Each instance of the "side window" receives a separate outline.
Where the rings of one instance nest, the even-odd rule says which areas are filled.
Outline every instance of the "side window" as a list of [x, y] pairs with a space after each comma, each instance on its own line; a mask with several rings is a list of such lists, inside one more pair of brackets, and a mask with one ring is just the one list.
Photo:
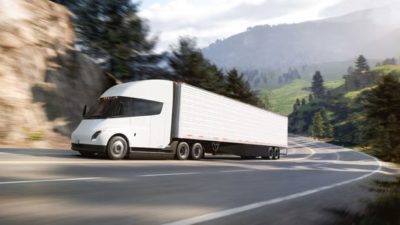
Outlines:
[[121, 97], [121, 102], [123, 106], [123, 115], [126, 116], [144, 116], [157, 115], [161, 113], [163, 105], [163, 103], [159, 102], [142, 99]]

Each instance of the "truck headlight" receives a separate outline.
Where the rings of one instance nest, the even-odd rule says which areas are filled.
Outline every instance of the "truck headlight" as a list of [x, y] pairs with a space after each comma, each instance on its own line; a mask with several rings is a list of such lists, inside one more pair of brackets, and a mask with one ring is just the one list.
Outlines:
[[93, 141], [100, 135], [101, 131], [97, 131], [92, 135], [91, 140]]

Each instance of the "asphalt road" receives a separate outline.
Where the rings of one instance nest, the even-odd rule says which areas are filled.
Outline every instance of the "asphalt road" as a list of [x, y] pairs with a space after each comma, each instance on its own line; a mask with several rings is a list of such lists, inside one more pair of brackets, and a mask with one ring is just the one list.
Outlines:
[[360, 205], [360, 199], [371, 196], [367, 189], [368, 184], [374, 179], [385, 179], [396, 171], [385, 167], [382, 163], [367, 155], [347, 149], [314, 141], [310, 139], [299, 137], [291, 137], [288, 155], [282, 155], [280, 160], [242, 160], [236, 157], [218, 157], [210, 156], [201, 161], [149, 160], [134, 160], [112, 161], [104, 159], [87, 159], [70, 150], [22, 149], [0, 149], [0, 224], [186, 224], [324, 224], [332, 220], [333, 216], [330, 210], [336, 208], [357, 209]]

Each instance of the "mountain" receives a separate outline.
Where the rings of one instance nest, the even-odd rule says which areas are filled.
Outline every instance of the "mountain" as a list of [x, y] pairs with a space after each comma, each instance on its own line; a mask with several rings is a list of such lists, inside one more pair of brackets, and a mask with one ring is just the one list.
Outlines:
[[[400, 47], [398, 43], [400, 35], [400, 17], [397, 12], [400, 8], [400, 4], [394, 4], [383, 7], [359, 11], [342, 16], [294, 24], [285, 24], [273, 26], [267, 25], [256, 26], [248, 29], [244, 32], [232, 36], [223, 40], [219, 40], [202, 50], [204, 55], [213, 62], [224, 68], [236, 67], [242, 71], [253, 69], [284, 71], [289, 68], [316, 67], [321, 64], [351, 61], [360, 54], [365, 54], [368, 59], [378, 59], [400, 55]], [[348, 64], [343, 64], [343, 73], [347, 68]]]

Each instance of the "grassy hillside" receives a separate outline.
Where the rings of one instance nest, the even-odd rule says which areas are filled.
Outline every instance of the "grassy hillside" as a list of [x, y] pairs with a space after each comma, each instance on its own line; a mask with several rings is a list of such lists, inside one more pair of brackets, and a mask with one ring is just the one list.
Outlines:
[[265, 89], [261, 92], [263, 93], [267, 92], [270, 98], [270, 102], [272, 106], [272, 111], [284, 115], [288, 115], [292, 110], [293, 103], [295, 102], [296, 98], [304, 98], [308, 96], [310, 91], [306, 90], [310, 85], [310, 81], [302, 80], [298, 79], [288, 84], [272, 90]]
[[[272, 106], [272, 111], [283, 115], [287, 115], [291, 113], [293, 108], [293, 105], [297, 98], [301, 99], [304, 98], [308, 99], [308, 95], [310, 94], [310, 90], [311, 82], [307, 80], [298, 79], [288, 84], [272, 90], [265, 89], [261, 91], [261, 94], [267, 94], [270, 98], [270, 102]], [[343, 78], [339, 80], [328, 81], [324, 83], [327, 89], [333, 89], [341, 86], [344, 82]]]
[[[387, 75], [390, 73], [392, 73], [400, 77], [400, 65], [384, 65], [386, 66], [381, 66], [375, 67], [372, 71], [376, 72], [379, 76], [382, 76]], [[374, 86], [372, 86], [360, 90], [352, 91], [345, 93], [344, 96], [345, 97], [352, 100], [356, 99], [362, 92], [368, 90], [372, 88]]]

